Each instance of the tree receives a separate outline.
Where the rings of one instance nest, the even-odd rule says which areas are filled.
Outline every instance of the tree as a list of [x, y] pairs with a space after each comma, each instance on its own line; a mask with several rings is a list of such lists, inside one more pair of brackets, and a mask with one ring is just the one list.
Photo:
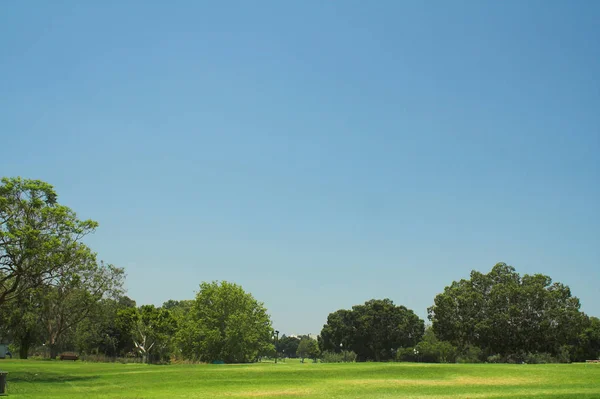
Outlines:
[[572, 360], [581, 362], [587, 360], [600, 359], [600, 319], [595, 317], [587, 317], [584, 323], [584, 327], [578, 336], [576, 345], [575, 346]]
[[296, 357], [297, 350], [300, 342], [300, 338], [291, 336], [286, 336], [285, 334], [278, 340], [277, 347], [277, 352], [282, 354], [283, 357], [288, 357], [292, 358]]
[[135, 301], [125, 296], [120, 296], [116, 299], [110, 298], [104, 298], [95, 306], [86, 319], [82, 320], [77, 326], [74, 336], [74, 343], [79, 353], [92, 354], [102, 354], [109, 357], [124, 356], [133, 350], [133, 343], [131, 334], [132, 324], [128, 325], [124, 330], [119, 324], [119, 312], [129, 309], [136, 310]]
[[576, 341], [584, 322], [584, 316], [579, 310], [579, 300], [572, 296], [569, 287], [559, 283], [553, 283], [550, 277], [539, 274], [520, 276], [513, 267], [499, 262], [487, 275], [473, 271], [469, 280], [455, 281], [436, 297], [433, 306], [428, 309], [434, 332], [439, 339], [450, 342], [461, 350], [473, 346], [481, 348], [485, 356], [498, 354], [504, 356], [531, 353], [547, 353], [557, 356], [565, 345], [571, 345]]
[[309, 358], [315, 361], [320, 353], [317, 341], [305, 335], [300, 341], [296, 352], [297, 356], [301, 358], [301, 362], [303, 363], [305, 358]]
[[133, 329], [134, 345], [142, 357], [144, 362], [159, 361], [166, 361], [171, 353], [171, 338], [176, 330], [176, 323], [169, 310], [157, 308], [153, 305], [144, 305], [140, 307], [135, 315]]
[[320, 341], [321, 350], [338, 352], [342, 350], [353, 350], [360, 361], [372, 360], [379, 361], [393, 359], [398, 348], [416, 345], [422, 337], [424, 330], [424, 322], [412, 311], [403, 306], [397, 306], [389, 299], [377, 300], [373, 299], [362, 305], [353, 306], [352, 310], [339, 310], [330, 314], [322, 330]]
[[178, 342], [184, 342], [188, 352], [183, 355], [190, 358], [208, 362], [220, 360], [230, 363], [244, 363], [256, 361], [259, 355], [273, 349], [271, 321], [263, 304], [259, 302], [250, 294], [245, 292], [241, 286], [223, 281], [223, 282], [202, 283], [195, 300], [193, 309], [189, 315], [190, 319], [181, 328], [178, 338]]
[[117, 296], [121, 293], [124, 274], [123, 269], [97, 262], [96, 255], [79, 243], [77, 247], [78, 256], [71, 257], [69, 262], [56, 269], [53, 277], [40, 284], [38, 291], [41, 297], [40, 301], [42, 305], [40, 319], [46, 334], [47, 344], [50, 349], [50, 357], [55, 359], [60, 348], [65, 342], [65, 334], [74, 332], [78, 324], [90, 316], [103, 298]]
[[51, 185], [42, 181], [17, 178], [2, 178], [0, 186], [0, 307], [12, 298], [16, 298], [24, 291], [52, 278], [56, 270], [66, 263], [71, 262], [73, 256], [78, 256], [81, 239], [97, 227], [97, 223], [91, 220], [80, 221], [74, 211], [57, 203], [57, 194]]
[[27, 359], [30, 347], [42, 342], [43, 338], [43, 330], [39, 320], [41, 305], [39, 300], [39, 296], [35, 290], [31, 289], [29, 293], [20, 296], [19, 300], [14, 299], [5, 303], [5, 306], [0, 307], [0, 342], [4, 337], [8, 342], [12, 342], [19, 347], [19, 359]]
[[455, 362], [457, 353], [456, 347], [448, 342], [439, 340], [435, 335], [432, 328], [427, 328], [421, 341], [417, 344], [415, 348], [418, 355], [418, 361], [432, 363], [451, 363]]

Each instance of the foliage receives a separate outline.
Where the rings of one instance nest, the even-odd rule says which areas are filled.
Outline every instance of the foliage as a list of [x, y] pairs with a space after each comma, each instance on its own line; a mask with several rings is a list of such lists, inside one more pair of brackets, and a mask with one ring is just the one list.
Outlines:
[[[436, 336], [457, 346], [460, 350], [473, 345], [481, 348], [487, 356], [497, 354], [504, 356], [521, 353], [549, 353], [554, 356], [558, 354], [561, 346], [575, 342], [585, 320], [584, 316], [579, 310], [579, 300], [572, 296], [569, 287], [559, 283], [552, 283], [550, 277], [539, 274], [520, 276], [514, 268], [503, 263], [498, 263], [487, 275], [473, 271], [469, 280], [455, 281], [436, 297], [433, 306], [429, 308], [429, 315]], [[464, 353], [460, 359], [466, 359]]]
[[402, 361], [415, 361], [429, 363], [453, 363], [456, 361], [457, 353], [457, 348], [448, 342], [441, 341], [436, 337], [431, 328], [427, 328], [422, 340], [414, 347], [405, 348], [399, 349], [396, 355], [396, 359]]
[[89, 317], [77, 325], [74, 340], [76, 350], [82, 355], [102, 355], [107, 358], [115, 358], [119, 356], [123, 357], [129, 354], [133, 351], [133, 345], [131, 325], [124, 326], [120, 324], [119, 312], [125, 311], [128, 309], [135, 311], [135, 302], [125, 296], [121, 296], [116, 299], [109, 298], [103, 299], [95, 306]]
[[281, 354], [281, 356], [286, 357], [295, 358], [300, 341], [300, 337], [288, 336], [284, 334], [278, 341], [276, 345], [277, 347], [277, 352]]
[[132, 320], [129, 321], [133, 323], [133, 339], [135, 347], [138, 352], [142, 357], [144, 362], [165, 362], [169, 361], [171, 352], [171, 338], [177, 328], [176, 323], [169, 310], [157, 308], [153, 305], [142, 305], [135, 313]]
[[[571, 360], [580, 362], [587, 360], [600, 359], [600, 319], [593, 317], [587, 317], [586, 315], [581, 332], [577, 336], [576, 344], [573, 348]], [[563, 352], [561, 358], [564, 360], [564, 350]]]
[[97, 227], [97, 223], [91, 220], [79, 220], [74, 211], [57, 203], [57, 194], [51, 185], [42, 181], [17, 178], [2, 178], [0, 186], [0, 307], [11, 299], [16, 298], [29, 288], [34, 288], [51, 280], [63, 265], [73, 263], [74, 259], [82, 255], [80, 251], [88, 251], [85, 246], [81, 245], [81, 239]]
[[403, 306], [396, 306], [390, 299], [377, 300], [373, 299], [362, 305], [353, 306], [352, 310], [339, 310], [330, 314], [320, 336], [320, 345], [322, 350], [338, 352], [343, 349], [355, 351], [359, 361], [372, 360], [376, 361], [394, 359], [397, 348], [417, 345], [424, 332], [424, 322], [412, 311]]
[[355, 362], [357, 355], [352, 351], [347, 351], [343, 351], [338, 353], [339, 352], [326, 351], [321, 354], [321, 361], [324, 363], [336, 363]]
[[259, 355], [273, 348], [272, 337], [273, 331], [269, 316], [262, 303], [258, 302], [251, 294], [247, 293], [238, 285], [226, 282], [214, 282], [210, 283], [202, 283], [187, 321], [181, 326], [177, 339], [185, 358], [210, 362], [220, 360], [230, 363], [245, 363], [255, 361]]
[[303, 363], [305, 358], [313, 359], [315, 362], [320, 353], [319, 347], [317, 341], [309, 337], [305, 336], [302, 337], [298, 346], [296, 353]]
[[483, 361], [483, 355], [484, 357], [483, 351], [479, 347], [472, 345], [467, 345], [460, 350], [456, 358], [456, 363], [479, 363]]
[[87, 249], [79, 251], [79, 255], [61, 266], [53, 278], [47, 280], [39, 289], [41, 306], [40, 321], [44, 327], [46, 342], [51, 351], [50, 357], [54, 359], [58, 354], [59, 350], [65, 346], [67, 335], [75, 330], [79, 323], [89, 318], [96, 311], [102, 298], [116, 297], [121, 293], [124, 275], [124, 270], [104, 263], [97, 263], [95, 254]]

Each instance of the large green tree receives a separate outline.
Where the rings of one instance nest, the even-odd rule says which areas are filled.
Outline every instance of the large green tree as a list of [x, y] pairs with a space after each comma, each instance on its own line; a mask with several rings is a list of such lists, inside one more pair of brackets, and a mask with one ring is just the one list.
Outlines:
[[362, 305], [353, 306], [352, 310], [339, 310], [329, 315], [320, 335], [321, 351], [332, 351], [351, 350], [355, 352], [360, 361], [372, 360], [379, 361], [393, 359], [398, 348], [415, 346], [424, 334], [424, 322], [412, 311], [403, 306], [397, 306], [389, 299], [378, 300], [373, 299]]
[[57, 202], [57, 194], [51, 185], [42, 181], [17, 178], [3, 178], [0, 182], [0, 306], [12, 298], [16, 298], [28, 288], [35, 287], [53, 277], [57, 269], [66, 263], [71, 262], [73, 257], [78, 257], [81, 249], [80, 240], [97, 227], [97, 223], [91, 220], [80, 220], [73, 211]]
[[569, 287], [552, 281], [550, 277], [540, 274], [520, 276], [513, 267], [499, 262], [487, 275], [473, 270], [469, 280], [455, 281], [434, 299], [434, 305], [428, 309], [434, 332], [438, 338], [448, 341], [462, 349], [472, 346], [480, 347], [486, 355], [498, 354], [505, 356], [528, 353], [549, 353], [557, 356], [566, 347], [575, 343], [578, 335], [582, 329], [585, 317], [579, 310], [580, 304], [578, 299], [572, 296]]
[[183, 356], [203, 361], [209, 361], [221, 360], [228, 363], [244, 363], [256, 361], [259, 355], [273, 349], [271, 320], [263, 304], [257, 301], [250, 293], [246, 293], [239, 285], [223, 281], [223, 282], [202, 283], [187, 321], [180, 328], [178, 341], [184, 343], [186, 352]]

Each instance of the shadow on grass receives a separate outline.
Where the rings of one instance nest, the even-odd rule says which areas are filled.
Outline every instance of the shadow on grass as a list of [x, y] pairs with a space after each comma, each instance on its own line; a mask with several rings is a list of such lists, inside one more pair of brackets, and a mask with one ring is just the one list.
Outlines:
[[85, 381], [94, 380], [98, 378], [97, 376], [80, 376], [64, 374], [56, 374], [42, 373], [42, 374], [26, 372], [17, 372], [9, 374], [8, 379], [8, 383], [24, 383], [22, 382], [31, 383], [63, 383], [81, 381]]

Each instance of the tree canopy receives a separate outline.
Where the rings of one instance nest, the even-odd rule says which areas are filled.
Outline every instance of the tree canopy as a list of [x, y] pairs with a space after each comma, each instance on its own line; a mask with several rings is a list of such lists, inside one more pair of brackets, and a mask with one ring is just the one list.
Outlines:
[[53, 278], [58, 269], [82, 256], [89, 250], [81, 243], [81, 239], [97, 227], [97, 222], [90, 220], [80, 220], [71, 209], [58, 203], [56, 192], [51, 185], [42, 181], [17, 178], [2, 178], [0, 186], [0, 306], [10, 299], [15, 298], [28, 288], [35, 287]]
[[498, 354], [504, 356], [522, 353], [546, 353], [557, 355], [570, 345], [574, 345], [585, 321], [585, 317], [579, 310], [580, 304], [578, 298], [572, 296], [569, 287], [557, 282], [553, 283], [550, 277], [540, 274], [520, 276], [513, 267], [498, 262], [487, 275], [473, 270], [469, 280], [455, 281], [434, 299], [434, 305], [427, 310], [436, 336], [461, 348], [473, 345], [482, 349], [485, 355]]
[[389, 299], [378, 300], [373, 299], [362, 305], [353, 306], [351, 311], [342, 309], [329, 314], [327, 321], [322, 330], [320, 337], [321, 349], [330, 351], [351, 350], [355, 352], [359, 361], [372, 360], [386, 360], [394, 358], [396, 350], [402, 347], [407, 347], [416, 345], [424, 334], [424, 322], [412, 311], [403, 306], [397, 306]]
[[255, 361], [259, 354], [274, 349], [272, 339], [273, 331], [270, 318], [262, 303], [258, 302], [251, 294], [245, 292], [239, 285], [223, 281], [223, 282], [202, 283], [189, 316], [188, 322], [183, 325], [179, 335], [179, 340], [185, 343], [189, 357], [208, 362], [219, 360], [229, 363], [245, 363]]

